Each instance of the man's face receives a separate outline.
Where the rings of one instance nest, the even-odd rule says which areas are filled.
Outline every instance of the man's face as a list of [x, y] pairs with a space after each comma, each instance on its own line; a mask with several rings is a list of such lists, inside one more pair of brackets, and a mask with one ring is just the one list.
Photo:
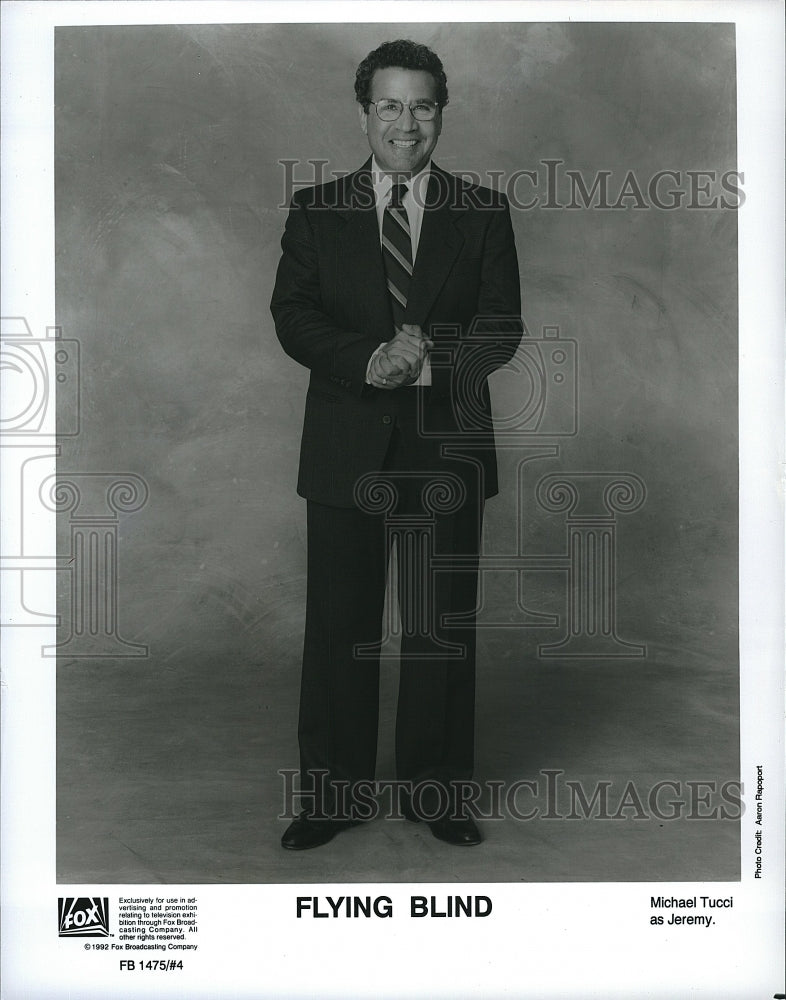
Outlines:
[[436, 82], [429, 72], [391, 67], [374, 71], [371, 87], [371, 100], [376, 101], [383, 99], [396, 99], [404, 104], [403, 112], [397, 120], [391, 122], [383, 121], [377, 115], [374, 106], [370, 106], [367, 114], [360, 107], [360, 124], [380, 168], [386, 173], [408, 176], [418, 172], [427, 162], [436, 146], [442, 127], [440, 110], [432, 121], [419, 121], [413, 118], [408, 104], [425, 99], [436, 102]]

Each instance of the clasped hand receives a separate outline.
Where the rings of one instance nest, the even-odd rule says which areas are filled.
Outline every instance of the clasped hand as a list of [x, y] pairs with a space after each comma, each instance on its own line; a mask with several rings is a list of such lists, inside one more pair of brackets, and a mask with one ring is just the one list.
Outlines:
[[411, 384], [419, 377], [428, 350], [433, 347], [433, 342], [425, 337], [421, 328], [415, 324], [403, 324], [401, 328], [396, 330], [396, 335], [380, 349], [372, 361], [369, 376], [372, 385], [384, 389], [392, 389]]

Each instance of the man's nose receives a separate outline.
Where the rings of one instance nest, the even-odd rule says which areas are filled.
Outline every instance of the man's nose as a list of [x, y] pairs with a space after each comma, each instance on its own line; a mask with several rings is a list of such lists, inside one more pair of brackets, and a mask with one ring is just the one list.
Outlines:
[[408, 105], [404, 105], [401, 115], [398, 120], [398, 126], [403, 131], [414, 131], [418, 126], [417, 120], [415, 119], [409, 106]]

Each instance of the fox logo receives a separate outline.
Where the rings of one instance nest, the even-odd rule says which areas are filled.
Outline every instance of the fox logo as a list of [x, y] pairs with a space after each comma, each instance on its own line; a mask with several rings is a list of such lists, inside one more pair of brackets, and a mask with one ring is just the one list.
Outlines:
[[82, 937], [109, 936], [108, 915], [108, 898], [91, 897], [74, 898], [70, 897], [58, 898], [59, 932], [59, 937]]

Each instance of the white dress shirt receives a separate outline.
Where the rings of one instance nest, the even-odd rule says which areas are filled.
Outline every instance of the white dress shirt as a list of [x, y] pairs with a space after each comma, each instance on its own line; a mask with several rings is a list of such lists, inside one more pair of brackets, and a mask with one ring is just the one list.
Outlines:
[[[402, 206], [407, 214], [411, 234], [413, 265], [416, 259], [423, 217], [424, 207], [431, 168], [431, 160], [419, 172], [412, 177], [397, 183], [405, 183], [407, 189], [402, 199]], [[390, 200], [390, 194], [393, 183], [391, 176], [381, 171], [373, 156], [371, 170], [381, 248], [384, 212]], [[430, 362], [427, 355], [418, 378], [413, 384], [419, 386], [431, 386], [431, 373]], [[382, 342], [369, 360], [366, 379], [368, 383], [371, 363], [378, 352], [387, 342]]]

